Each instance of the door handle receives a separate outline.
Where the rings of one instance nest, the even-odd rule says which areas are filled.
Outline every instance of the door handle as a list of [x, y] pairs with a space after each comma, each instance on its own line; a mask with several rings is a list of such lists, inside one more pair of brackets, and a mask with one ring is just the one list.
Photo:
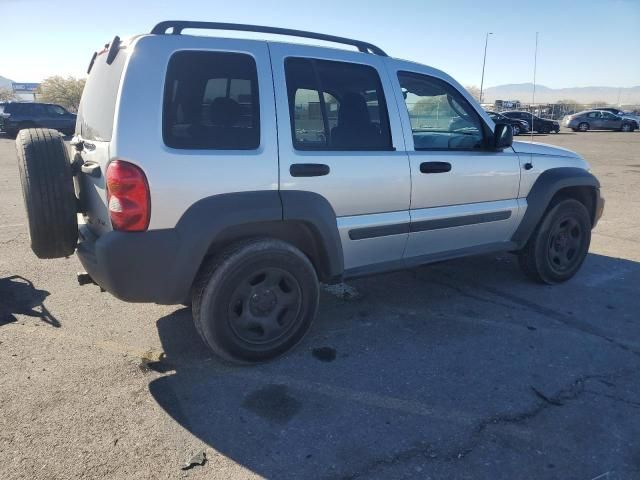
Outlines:
[[324, 176], [330, 174], [330, 167], [325, 164], [303, 163], [293, 164], [290, 167], [290, 173], [292, 177], [307, 177]]
[[101, 173], [100, 165], [98, 163], [90, 162], [85, 162], [81, 167], [81, 172], [93, 177], [100, 177]]
[[441, 162], [435, 161], [433, 162], [422, 162], [420, 165], [420, 172], [425, 174], [432, 173], [443, 173], [451, 171], [451, 164], [447, 162]]

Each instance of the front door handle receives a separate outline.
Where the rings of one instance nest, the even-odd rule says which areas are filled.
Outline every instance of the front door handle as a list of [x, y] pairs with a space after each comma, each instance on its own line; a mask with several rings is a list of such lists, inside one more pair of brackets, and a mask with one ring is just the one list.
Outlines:
[[433, 162], [422, 162], [420, 165], [420, 172], [425, 174], [434, 173], [443, 173], [451, 171], [451, 164], [447, 162], [441, 162], [435, 161]]
[[330, 168], [327, 164], [304, 163], [299, 163], [297, 164], [292, 164], [290, 167], [290, 173], [292, 177], [307, 177], [324, 176], [330, 174]]

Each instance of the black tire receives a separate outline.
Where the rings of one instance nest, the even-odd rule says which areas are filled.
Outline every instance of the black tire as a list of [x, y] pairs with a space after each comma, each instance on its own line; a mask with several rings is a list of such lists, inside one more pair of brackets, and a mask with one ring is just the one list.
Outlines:
[[77, 204], [74, 188], [71, 167], [66, 147], [58, 131], [47, 129], [26, 129], [19, 132], [16, 142], [19, 170], [25, 208], [27, 215], [32, 250], [38, 257], [43, 259], [67, 257], [74, 253], [77, 242], [78, 235], [77, 218]]
[[634, 128], [632, 124], [626, 123], [627, 124], [623, 124], [621, 130], [623, 132], [633, 132]]
[[535, 281], [548, 284], [554, 284], [566, 281], [575, 275], [581, 266], [588, 252], [591, 238], [591, 221], [589, 213], [584, 205], [575, 199], [560, 199], [545, 215], [522, 251], [519, 252], [519, 263], [525, 273]]
[[273, 239], [253, 239], [232, 245], [218, 256], [205, 263], [194, 285], [192, 307], [195, 326], [201, 337], [214, 353], [225, 360], [237, 363], [252, 363], [270, 360], [286, 352], [298, 343], [309, 329], [317, 313], [319, 298], [319, 286], [316, 273], [310, 261], [300, 250], [285, 242]]
[[590, 125], [586, 122], [581, 122], [578, 126], [578, 131], [582, 132], [586, 132], [590, 129]]

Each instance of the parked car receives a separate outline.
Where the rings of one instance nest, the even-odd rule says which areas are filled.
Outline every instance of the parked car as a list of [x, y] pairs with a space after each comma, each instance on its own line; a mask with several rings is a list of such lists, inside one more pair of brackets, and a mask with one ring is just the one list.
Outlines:
[[319, 300], [319, 282], [336, 283], [346, 279], [480, 253], [516, 252], [524, 272], [536, 281], [551, 284], [567, 281], [578, 271], [588, 251], [592, 229], [604, 211], [599, 183], [578, 153], [541, 144], [513, 141], [511, 125], [493, 122], [463, 86], [441, 70], [389, 57], [379, 47], [362, 41], [286, 29], [233, 25], [232, 29], [311, 38], [355, 46], [360, 52], [289, 43], [180, 34], [184, 28], [229, 30], [229, 24], [198, 22], [161, 22], [149, 33], [121, 43], [118, 37], [92, 59], [72, 141], [73, 163], [58, 133], [44, 129], [22, 129], [16, 142], [32, 248], [39, 258], [59, 258], [76, 253], [87, 272], [79, 276], [82, 283], [93, 282], [124, 301], [191, 305], [197, 331], [212, 351], [232, 362], [259, 362], [279, 356], [299, 342], [315, 318]]
[[507, 117], [499, 113], [487, 110], [487, 113], [492, 120], [496, 123], [506, 123], [511, 125], [513, 130], [513, 135], [517, 135], [527, 133], [529, 132], [529, 123], [525, 120]]
[[558, 133], [560, 129], [560, 125], [558, 121], [545, 119], [525, 111], [507, 111], [505, 112], [501, 112], [502, 115], [512, 119], [518, 119], [527, 121], [533, 131], [544, 134], [552, 132]]
[[563, 125], [575, 131], [585, 132], [589, 130], [614, 130], [627, 132], [631, 132], [638, 128], [637, 122], [631, 118], [621, 117], [607, 111], [595, 110], [588, 110], [572, 115], [566, 116], [563, 120]]
[[612, 113], [615, 115], [625, 118], [630, 118], [636, 122], [636, 129], [640, 128], [640, 115], [635, 114], [630, 112], [625, 112], [617, 108], [607, 107], [603, 108], [599, 108], [598, 110], [605, 111]]
[[0, 107], [0, 128], [10, 136], [15, 137], [21, 129], [40, 127], [53, 129], [57, 130], [66, 135], [72, 134], [75, 128], [76, 119], [76, 115], [71, 113], [61, 106], [56, 104], [44, 103], [9, 102]]

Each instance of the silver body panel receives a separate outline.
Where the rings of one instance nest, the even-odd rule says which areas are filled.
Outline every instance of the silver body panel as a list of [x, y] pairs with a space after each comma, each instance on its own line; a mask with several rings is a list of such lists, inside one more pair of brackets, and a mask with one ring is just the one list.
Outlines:
[[[149, 230], [173, 228], [187, 209], [203, 198], [225, 193], [267, 190], [300, 190], [318, 193], [328, 200], [334, 210], [343, 249], [345, 270], [407, 258], [509, 241], [526, 211], [526, 197], [536, 178], [546, 169], [561, 166], [589, 167], [577, 154], [557, 147], [514, 142], [514, 147], [501, 152], [479, 151], [414, 151], [410, 122], [397, 76], [399, 70], [432, 76], [449, 83], [461, 93], [491, 130], [495, 127], [492, 120], [460, 84], [439, 70], [409, 62], [352, 51], [274, 42], [181, 35], [145, 35], [134, 38], [128, 47], [130, 56], [122, 77], [111, 141], [97, 146], [95, 153], [105, 173], [109, 160], [120, 159], [139, 165], [147, 176], [151, 194], [152, 213]], [[182, 50], [197, 50], [247, 53], [255, 59], [258, 77], [260, 110], [260, 147], [252, 151], [182, 150], [165, 147], [162, 136], [162, 112], [167, 65], [172, 54]], [[291, 56], [358, 63], [371, 66], [378, 72], [385, 95], [394, 151], [300, 151], [293, 147], [284, 65], [284, 60]], [[500, 213], [509, 212], [508, 218], [412, 232], [408, 226], [412, 223]], [[91, 196], [89, 217], [107, 219], [99, 228], [100, 232], [109, 230], [104, 179], [99, 178], [82, 194]], [[296, 163], [323, 163], [330, 167], [330, 175], [316, 177], [291, 177], [289, 167]], [[406, 224], [406, 232], [354, 240], [349, 236], [352, 230]], [[453, 166], [450, 172], [439, 174], [420, 174], [420, 164], [424, 161], [447, 161]], [[534, 168], [525, 171], [522, 167], [528, 161]]]

